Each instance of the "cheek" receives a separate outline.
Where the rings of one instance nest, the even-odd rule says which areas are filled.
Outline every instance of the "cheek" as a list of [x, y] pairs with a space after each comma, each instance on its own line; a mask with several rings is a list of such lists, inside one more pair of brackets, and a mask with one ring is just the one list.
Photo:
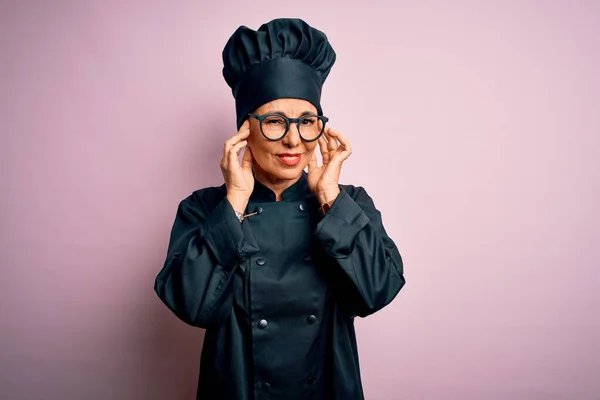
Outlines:
[[255, 129], [251, 129], [250, 135], [247, 139], [248, 143], [248, 146], [252, 148], [253, 152], [256, 152], [257, 154], [261, 152], [261, 148], [263, 145], [262, 141], [264, 141], [260, 132]]
[[313, 141], [315, 142], [306, 143], [306, 147], [308, 155], [311, 156], [313, 152], [317, 146], [318, 142], [317, 141]]
[[260, 133], [251, 132], [251, 133], [248, 139], [248, 144], [252, 150], [253, 156], [256, 160], [267, 160], [273, 153], [273, 144], [264, 139]]

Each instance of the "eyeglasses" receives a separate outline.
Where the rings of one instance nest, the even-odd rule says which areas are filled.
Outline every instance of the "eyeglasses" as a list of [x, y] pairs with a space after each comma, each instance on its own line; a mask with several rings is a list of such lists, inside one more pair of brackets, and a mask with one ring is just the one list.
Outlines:
[[264, 115], [248, 114], [251, 117], [257, 119], [260, 123], [260, 128], [261, 132], [266, 139], [270, 141], [277, 141], [282, 139], [288, 133], [291, 123], [296, 123], [300, 136], [304, 141], [309, 142], [317, 140], [324, 132], [325, 126], [329, 119], [327, 117], [312, 114], [303, 116], [299, 118], [289, 118], [282, 114], [278, 113], [269, 113]]

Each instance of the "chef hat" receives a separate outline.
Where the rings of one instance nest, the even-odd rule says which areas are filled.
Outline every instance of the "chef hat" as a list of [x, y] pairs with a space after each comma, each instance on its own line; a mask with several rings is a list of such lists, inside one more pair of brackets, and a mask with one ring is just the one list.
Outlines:
[[307, 100], [315, 106], [319, 115], [323, 115], [320, 100], [322, 87], [336, 59], [336, 54], [324, 33], [310, 26], [301, 19], [275, 19], [263, 25], [256, 31], [244, 26], [239, 27], [227, 42], [223, 51], [223, 75], [235, 98], [238, 130], [244, 122], [248, 114], [264, 104], [279, 98], [295, 98]]

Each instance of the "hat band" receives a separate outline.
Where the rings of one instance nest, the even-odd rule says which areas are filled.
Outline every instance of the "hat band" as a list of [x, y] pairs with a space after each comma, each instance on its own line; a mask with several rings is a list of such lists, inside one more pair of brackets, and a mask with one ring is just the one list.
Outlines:
[[318, 114], [323, 114], [320, 103], [322, 84], [319, 75], [309, 66], [299, 60], [287, 58], [275, 58], [253, 65], [244, 75], [234, 93], [236, 101], [237, 125], [239, 129], [249, 114], [261, 106], [271, 101], [282, 98], [294, 98], [307, 100], [317, 108]]

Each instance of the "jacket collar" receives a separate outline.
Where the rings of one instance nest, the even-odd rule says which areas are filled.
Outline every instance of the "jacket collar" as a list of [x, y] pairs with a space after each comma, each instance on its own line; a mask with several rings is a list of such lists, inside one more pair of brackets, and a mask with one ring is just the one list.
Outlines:
[[[303, 171], [299, 179], [282, 193], [282, 197], [284, 201], [295, 201], [305, 199], [309, 193], [307, 177], [307, 173]], [[252, 201], [257, 202], [273, 202], [277, 200], [274, 192], [256, 179], [255, 177], [254, 189], [251, 198]]]

